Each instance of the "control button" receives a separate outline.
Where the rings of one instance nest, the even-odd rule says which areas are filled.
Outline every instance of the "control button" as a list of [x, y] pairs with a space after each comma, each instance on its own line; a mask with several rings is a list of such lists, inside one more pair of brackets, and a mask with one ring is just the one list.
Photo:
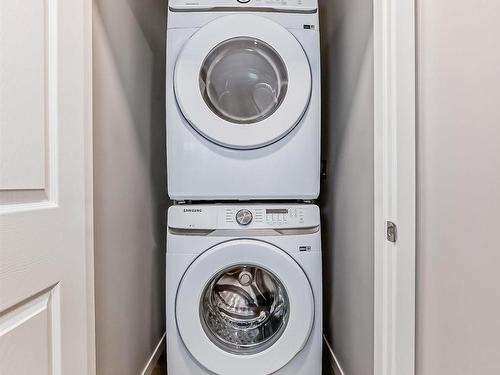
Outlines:
[[253, 218], [252, 212], [246, 209], [241, 209], [243, 210], [239, 210], [236, 215], [236, 220], [238, 224], [243, 225], [247, 225], [251, 223]]
[[236, 0], [240, 3], [244, 3], [242, 4], [248, 3], [251, 1], [249, 0]]

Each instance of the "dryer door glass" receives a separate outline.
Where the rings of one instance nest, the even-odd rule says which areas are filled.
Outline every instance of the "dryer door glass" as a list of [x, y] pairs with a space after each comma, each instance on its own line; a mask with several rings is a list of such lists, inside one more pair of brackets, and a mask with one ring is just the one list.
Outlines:
[[236, 124], [247, 124], [259, 122], [273, 114], [282, 103], [287, 90], [288, 80], [287, 70], [283, 61], [277, 52], [266, 43], [258, 39], [245, 37], [237, 37], [225, 41], [216, 46], [208, 55], [202, 65], [200, 76], [200, 90], [206, 103], [214, 113], [223, 119]]
[[227, 269], [217, 274], [206, 286], [200, 302], [200, 318], [205, 332], [212, 342], [224, 350], [232, 353], [241, 355], [258, 353], [272, 346], [279, 338], [287, 326], [289, 315], [289, 303], [286, 291], [280, 280], [270, 272], [262, 268], [250, 265], [242, 265]]

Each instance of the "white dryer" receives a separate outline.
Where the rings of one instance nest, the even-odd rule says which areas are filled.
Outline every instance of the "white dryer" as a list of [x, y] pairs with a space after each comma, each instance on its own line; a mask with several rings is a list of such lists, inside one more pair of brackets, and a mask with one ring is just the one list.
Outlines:
[[168, 14], [166, 84], [168, 190], [173, 200], [284, 200], [289, 199], [310, 200], [318, 197], [320, 180], [320, 44], [317, 0], [170, 0]]
[[299, 374], [320, 375], [322, 359], [322, 276], [319, 209], [312, 205], [252, 205], [248, 206], [226, 205], [181, 205], [171, 207], [168, 212], [166, 321], [167, 325], [167, 359], [169, 375], [256, 375], [295, 375]]

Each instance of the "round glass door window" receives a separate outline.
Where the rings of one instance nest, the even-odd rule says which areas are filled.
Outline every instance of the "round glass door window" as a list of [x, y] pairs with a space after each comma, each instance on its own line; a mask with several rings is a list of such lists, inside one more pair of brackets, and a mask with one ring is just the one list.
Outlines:
[[200, 74], [200, 89], [205, 102], [213, 112], [226, 121], [237, 124], [249, 124], [261, 121], [272, 115], [280, 106], [286, 94], [288, 83], [288, 76], [284, 62], [276, 51], [266, 43], [258, 39], [245, 37], [235, 37], [227, 40], [214, 47], [203, 62]]
[[250, 265], [242, 265], [229, 268], [215, 275], [205, 288], [200, 303], [200, 318], [205, 332], [212, 342], [222, 349], [235, 354], [245, 355], [258, 353], [272, 346], [279, 338], [286, 328], [289, 316], [289, 300], [284, 286], [277, 277], [265, 269]]

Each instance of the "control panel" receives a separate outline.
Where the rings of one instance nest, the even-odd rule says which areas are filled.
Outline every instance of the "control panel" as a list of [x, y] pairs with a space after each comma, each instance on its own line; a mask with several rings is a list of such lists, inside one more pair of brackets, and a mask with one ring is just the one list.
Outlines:
[[[299, 207], [277, 208], [261, 208], [241, 209], [229, 207], [225, 209], [225, 223], [233, 223], [235, 222], [241, 225], [249, 225], [252, 221], [260, 225], [265, 225], [269, 227], [278, 227], [292, 225], [300, 225], [305, 223], [305, 218], [304, 209]], [[240, 220], [244, 217], [245, 221]], [[242, 215], [243, 212], [245, 216]]]
[[305, 205], [297, 204], [283, 205], [279, 204], [261, 205], [253, 205], [244, 206], [239, 204], [229, 205], [224, 205], [183, 205], [170, 207], [168, 215], [168, 224], [169, 228], [184, 229], [217, 230], [218, 229], [228, 230], [233, 229], [295, 229], [315, 227], [320, 225], [319, 207], [312, 205]]
[[206, 11], [229, 10], [245, 10], [248, 8], [253, 11], [269, 11], [307, 13], [316, 13], [318, 8], [317, 0], [169, 0], [169, 7], [171, 11]]

